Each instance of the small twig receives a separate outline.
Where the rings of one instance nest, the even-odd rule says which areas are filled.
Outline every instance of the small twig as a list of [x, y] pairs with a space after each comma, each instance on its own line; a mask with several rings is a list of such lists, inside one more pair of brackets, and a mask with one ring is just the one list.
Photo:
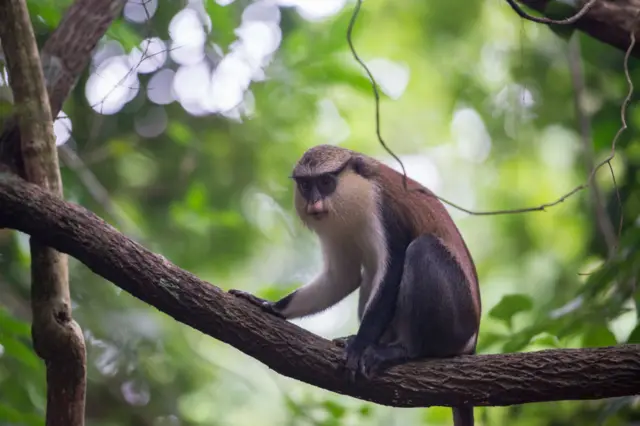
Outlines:
[[556, 20], [544, 17], [535, 17], [527, 13], [519, 6], [515, 0], [506, 0], [507, 2], [518, 15], [523, 18], [530, 21], [538, 23], [560, 25], [567, 25], [572, 24], [579, 20], [583, 16], [587, 13], [596, 2], [596, 0], [590, 0], [583, 6], [581, 10], [574, 15], [568, 18], [560, 20]]
[[352, 33], [362, 4], [362, 0], [357, 0], [356, 5], [348, 26], [347, 33], [347, 41], [353, 56], [357, 62], [361, 65], [371, 80], [373, 93], [375, 100], [375, 113], [376, 133], [379, 141], [383, 147], [400, 165], [402, 169], [404, 177], [404, 184], [406, 190], [406, 171], [403, 163], [400, 159], [386, 144], [382, 138], [380, 124], [380, 97], [377, 83], [369, 68], [366, 65], [361, 59], [355, 50], [352, 39]]

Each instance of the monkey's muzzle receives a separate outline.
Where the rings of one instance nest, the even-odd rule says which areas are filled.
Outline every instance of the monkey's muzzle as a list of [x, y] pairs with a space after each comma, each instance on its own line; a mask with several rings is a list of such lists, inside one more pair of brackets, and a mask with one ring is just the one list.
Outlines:
[[320, 220], [328, 215], [328, 211], [326, 207], [323, 199], [319, 199], [308, 203], [306, 210], [307, 214], [317, 220]]

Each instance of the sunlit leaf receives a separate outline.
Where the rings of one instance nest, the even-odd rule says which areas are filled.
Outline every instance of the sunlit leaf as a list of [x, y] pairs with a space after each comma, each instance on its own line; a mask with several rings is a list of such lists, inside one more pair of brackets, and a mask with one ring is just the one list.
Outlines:
[[371, 416], [372, 411], [371, 410], [371, 406], [367, 404], [364, 404], [360, 406], [359, 410], [358, 410], [360, 415], [363, 417], [367, 417]]
[[345, 414], [346, 412], [346, 408], [342, 405], [333, 400], [327, 400], [323, 402], [323, 405], [327, 411], [331, 413], [331, 414], [334, 418], [338, 419], [342, 418]]
[[492, 332], [481, 332], [479, 336], [478, 343], [478, 351], [482, 351], [486, 348], [490, 347], [493, 345], [506, 341], [509, 337], [508, 335], [500, 333]]
[[505, 295], [499, 303], [492, 308], [489, 312], [489, 316], [505, 322], [510, 329], [512, 326], [512, 319], [515, 314], [533, 309], [533, 303], [530, 297], [522, 294]]
[[17, 339], [6, 336], [0, 336], [0, 343], [4, 348], [6, 355], [4, 356], [10, 356], [29, 367], [35, 369], [40, 368], [42, 364], [38, 357], [36, 356], [31, 347]]
[[112, 23], [107, 32], [107, 36], [121, 43], [122, 46], [126, 52], [130, 52], [135, 47], [139, 47], [142, 39], [138, 33], [133, 30], [131, 26], [126, 23], [122, 20], [117, 20]]
[[630, 334], [627, 340], [627, 343], [632, 343], [636, 344], [640, 343], [640, 324], [638, 324]]
[[235, 40], [234, 29], [240, 24], [238, 8], [230, 5], [221, 5], [214, 0], [205, 0], [204, 3], [205, 9], [212, 23], [212, 28], [210, 36], [215, 43], [223, 47], [225, 47]]
[[561, 347], [561, 346], [557, 337], [551, 334], [545, 332], [535, 336], [530, 340], [529, 345], [534, 348], [538, 350], [550, 348], [557, 348]]
[[617, 344], [615, 336], [606, 326], [603, 325], [589, 326], [583, 337], [582, 342], [583, 347], [595, 347], [612, 346]]

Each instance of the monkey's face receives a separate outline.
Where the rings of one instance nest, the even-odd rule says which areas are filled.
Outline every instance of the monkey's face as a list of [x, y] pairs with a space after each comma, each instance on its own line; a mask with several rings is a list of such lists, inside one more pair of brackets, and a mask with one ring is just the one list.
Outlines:
[[351, 168], [347, 167], [333, 172], [328, 172], [319, 174], [295, 177], [296, 186], [295, 195], [295, 206], [298, 214], [305, 225], [319, 234], [330, 236], [343, 237], [352, 233], [362, 226], [376, 208], [376, 187], [372, 182], [355, 173]]
[[339, 175], [338, 173], [325, 173], [313, 176], [295, 177], [296, 187], [296, 206], [301, 217], [316, 221], [320, 221], [327, 218], [330, 212], [328, 200], [335, 191], [337, 187]]

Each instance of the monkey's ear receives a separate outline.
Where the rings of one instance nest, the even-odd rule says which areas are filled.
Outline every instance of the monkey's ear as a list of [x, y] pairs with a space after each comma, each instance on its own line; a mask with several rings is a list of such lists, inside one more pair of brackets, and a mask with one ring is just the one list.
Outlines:
[[365, 158], [361, 156], [355, 156], [350, 159], [352, 169], [358, 174], [365, 178], [369, 178], [374, 174], [374, 170], [372, 165], [367, 162]]

